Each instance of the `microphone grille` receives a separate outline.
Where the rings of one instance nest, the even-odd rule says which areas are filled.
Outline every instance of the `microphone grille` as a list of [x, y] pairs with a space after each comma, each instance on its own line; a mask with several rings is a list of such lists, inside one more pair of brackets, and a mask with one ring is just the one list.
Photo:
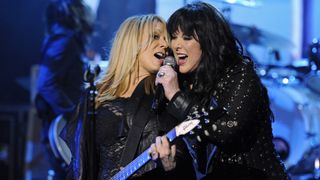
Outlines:
[[172, 56], [169, 56], [165, 57], [165, 58], [163, 62], [163, 65], [168, 65], [174, 67], [176, 66], [176, 62], [174, 57]]

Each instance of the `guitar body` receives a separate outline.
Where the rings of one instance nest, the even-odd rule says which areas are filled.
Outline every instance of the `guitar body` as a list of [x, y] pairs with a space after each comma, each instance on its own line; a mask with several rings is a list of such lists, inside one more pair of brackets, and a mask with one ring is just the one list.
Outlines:
[[61, 166], [65, 167], [70, 164], [72, 155], [70, 150], [67, 145], [63, 139], [59, 137], [59, 135], [63, 129], [67, 122], [63, 117], [63, 115], [59, 115], [52, 121], [50, 125], [48, 134], [50, 146], [55, 158], [62, 162], [64, 164]]

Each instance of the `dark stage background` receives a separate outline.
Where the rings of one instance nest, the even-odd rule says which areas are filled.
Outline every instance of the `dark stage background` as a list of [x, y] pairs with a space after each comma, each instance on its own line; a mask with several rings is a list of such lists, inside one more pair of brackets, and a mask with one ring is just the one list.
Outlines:
[[[39, 135], [40, 122], [31, 103], [31, 96], [34, 92], [34, 78], [36, 74], [33, 66], [39, 62], [41, 45], [45, 31], [45, 20], [44, 16], [45, 10], [48, 0], [2, 0], [0, 3], [0, 22], [1, 26], [0, 31], [0, 87], [0, 179], [8, 179], [12, 180], [21, 179], [46, 179], [46, 165], [43, 161], [39, 144]], [[95, 33], [91, 43], [93, 50], [99, 53], [107, 53], [109, 48], [109, 42], [121, 22], [129, 16], [137, 14], [155, 13], [155, 0], [102, 0], [98, 8]]]

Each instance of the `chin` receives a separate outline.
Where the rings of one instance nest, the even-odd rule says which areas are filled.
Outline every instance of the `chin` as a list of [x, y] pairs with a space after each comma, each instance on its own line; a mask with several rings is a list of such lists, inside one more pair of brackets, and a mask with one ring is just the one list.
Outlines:
[[189, 72], [190, 71], [180, 68], [179, 71], [180, 73], [185, 74]]

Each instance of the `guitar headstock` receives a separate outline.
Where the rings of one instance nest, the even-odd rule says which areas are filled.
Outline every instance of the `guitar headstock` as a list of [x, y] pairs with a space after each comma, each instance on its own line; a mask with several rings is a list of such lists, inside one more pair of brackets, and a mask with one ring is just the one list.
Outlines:
[[177, 136], [181, 135], [185, 135], [187, 133], [194, 134], [193, 130], [194, 128], [201, 129], [203, 124], [205, 126], [210, 123], [210, 120], [219, 118], [227, 112], [225, 108], [223, 107], [219, 107], [217, 101], [213, 98], [211, 98], [209, 107], [207, 108], [199, 108], [198, 106], [194, 106], [191, 114], [188, 115], [186, 120], [177, 126], [176, 127], [176, 134]]
[[196, 119], [191, 119], [193, 120], [188, 120], [181, 123], [175, 127], [176, 131], [176, 136], [184, 135], [186, 134], [196, 127], [200, 122], [200, 120]]
[[[176, 134], [177, 136], [184, 135], [191, 131], [196, 127], [202, 126], [200, 125], [200, 121], [209, 121], [209, 119], [207, 118], [209, 115], [209, 113], [205, 111], [204, 107], [201, 111], [195, 110], [192, 114], [187, 117], [187, 119], [177, 126], [176, 127]], [[211, 111], [211, 108], [208, 110]]]

